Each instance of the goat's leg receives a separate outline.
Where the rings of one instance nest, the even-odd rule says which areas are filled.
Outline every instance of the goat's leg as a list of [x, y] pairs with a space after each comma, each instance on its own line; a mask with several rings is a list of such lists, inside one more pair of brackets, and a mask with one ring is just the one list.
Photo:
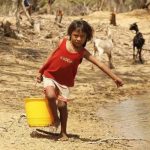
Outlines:
[[137, 52], [135, 56], [136, 61], [137, 60], [139, 56], [139, 51], [141, 50], [137, 48]]
[[115, 67], [113, 65], [112, 60], [112, 56], [111, 51], [108, 53], [107, 54], [109, 62], [109, 65], [110, 69], [114, 69]]
[[133, 46], [133, 59], [134, 63], [136, 59], [135, 49], [135, 46]]
[[93, 56], [97, 55], [96, 54], [96, 50], [95, 47], [92, 53]]
[[[93, 56], [96, 56], [96, 49], [94, 45], [94, 49], [92, 53]], [[91, 71], [92, 70], [94, 70], [94, 67], [92, 63]]]
[[138, 50], [139, 56], [139, 60], [141, 63], [142, 64], [143, 64], [142, 55], [141, 56], [142, 49], [140, 49]]

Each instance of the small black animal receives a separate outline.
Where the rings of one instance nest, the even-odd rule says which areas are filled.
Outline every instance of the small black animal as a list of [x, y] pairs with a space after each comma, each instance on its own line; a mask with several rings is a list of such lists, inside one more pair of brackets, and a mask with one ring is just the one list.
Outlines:
[[[134, 24], [131, 24], [129, 29], [132, 30], [136, 31], [136, 34], [133, 39], [133, 60], [136, 61], [136, 59], [139, 55], [139, 59], [140, 63], [143, 63], [142, 57], [141, 52], [142, 54], [142, 48], [145, 42], [145, 38], [144, 40], [143, 36], [141, 32], [140, 33], [138, 27], [136, 23], [132, 23]], [[135, 55], [135, 47], [137, 49], [137, 53]]]

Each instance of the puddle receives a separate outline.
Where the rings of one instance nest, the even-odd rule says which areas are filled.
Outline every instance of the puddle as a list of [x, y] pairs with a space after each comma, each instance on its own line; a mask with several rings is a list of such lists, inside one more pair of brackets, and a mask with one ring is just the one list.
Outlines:
[[111, 126], [113, 128], [115, 135], [112, 136], [119, 137], [123, 137], [129, 139], [129, 138], [134, 139], [141, 139], [150, 140], [150, 95], [145, 95], [147, 96], [141, 96], [133, 99], [129, 99], [122, 102], [118, 104], [114, 104], [110, 106], [109, 105], [104, 108], [100, 108], [97, 113], [97, 115], [101, 118], [103, 118], [105, 122]]

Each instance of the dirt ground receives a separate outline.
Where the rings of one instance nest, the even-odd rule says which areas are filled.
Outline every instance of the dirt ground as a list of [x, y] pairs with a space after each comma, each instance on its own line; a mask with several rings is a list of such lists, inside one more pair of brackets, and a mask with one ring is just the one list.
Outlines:
[[[117, 14], [117, 27], [111, 27], [115, 47], [112, 52], [113, 54], [113, 62], [115, 67], [112, 71], [114, 72], [122, 78], [124, 82], [124, 86], [118, 89], [111, 79], [106, 76], [102, 71], [95, 67], [91, 71], [91, 64], [84, 59], [79, 68], [75, 86], [71, 90], [70, 100], [68, 104], [69, 113], [68, 124], [68, 128], [69, 140], [64, 142], [54, 140], [53, 135], [41, 133], [37, 133], [33, 136], [30, 135], [37, 129], [28, 127], [26, 118], [20, 118], [21, 115], [25, 115], [24, 105], [25, 107], [24, 99], [27, 97], [43, 97], [42, 84], [35, 85], [35, 80], [38, 70], [48, 55], [50, 51], [54, 47], [52, 40], [55, 41], [56, 37], [61, 36], [66, 32], [66, 28], [73, 19], [82, 18], [89, 22], [94, 27], [96, 36], [105, 37], [105, 32], [106, 26], [109, 24], [110, 12], [96, 12], [87, 16], [73, 17], [64, 16], [62, 23], [63, 23], [64, 27], [60, 28], [53, 23], [55, 15], [39, 15], [33, 14], [33, 18], [41, 20], [41, 30], [40, 34], [34, 33], [32, 28], [30, 28], [25, 16], [22, 21], [22, 33], [25, 38], [17, 40], [0, 35], [0, 119], [0, 149], [7, 150], [49, 150], [104, 150], [146, 150], [150, 149], [150, 143], [148, 140], [134, 139], [129, 139], [114, 136], [114, 130], [109, 123], [106, 123], [103, 118], [96, 115], [99, 109], [104, 107], [108, 104], [120, 103], [120, 102], [130, 98], [148, 93], [150, 88], [150, 44], [150, 14], [143, 10], [135, 10], [135, 11], [128, 13]], [[146, 41], [143, 52], [144, 64], [133, 63], [132, 58], [132, 39], [135, 33], [129, 31], [129, 25], [134, 22], [137, 22], [139, 29], [143, 34]], [[92, 44], [88, 43], [87, 47], [92, 53]], [[107, 58], [104, 54], [102, 61], [107, 64]], [[49, 131], [49, 128], [43, 126], [42, 130]], [[48, 35], [53, 37], [48, 39]]]

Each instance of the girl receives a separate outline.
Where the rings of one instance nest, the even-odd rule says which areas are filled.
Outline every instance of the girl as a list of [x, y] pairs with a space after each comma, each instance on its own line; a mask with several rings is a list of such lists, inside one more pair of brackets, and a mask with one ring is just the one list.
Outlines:
[[[77, 72], [78, 66], [82, 61], [83, 57], [84, 58], [96, 65], [96, 66], [104, 72], [111, 78], [113, 79], [117, 86], [118, 87], [123, 85], [123, 81], [117, 76], [105, 65], [94, 58], [88, 50], [84, 48], [86, 45], [87, 41], [91, 40], [93, 36], [93, 30], [92, 28], [86, 21], [82, 20], [74, 20], [70, 25], [68, 29], [68, 33], [69, 39], [64, 38], [60, 42], [57, 49], [51, 54], [46, 62], [39, 71], [40, 74], [37, 76], [37, 80], [39, 83], [42, 81], [44, 82], [44, 86], [46, 98], [48, 99], [54, 118], [53, 126], [58, 127], [61, 122], [61, 130], [60, 137], [64, 140], [68, 139], [66, 130], [67, 124], [67, 118], [68, 114], [67, 109], [67, 100], [69, 93], [69, 87], [75, 86], [74, 85], [74, 80]], [[61, 116], [58, 116], [57, 109], [58, 108], [60, 115]]]

